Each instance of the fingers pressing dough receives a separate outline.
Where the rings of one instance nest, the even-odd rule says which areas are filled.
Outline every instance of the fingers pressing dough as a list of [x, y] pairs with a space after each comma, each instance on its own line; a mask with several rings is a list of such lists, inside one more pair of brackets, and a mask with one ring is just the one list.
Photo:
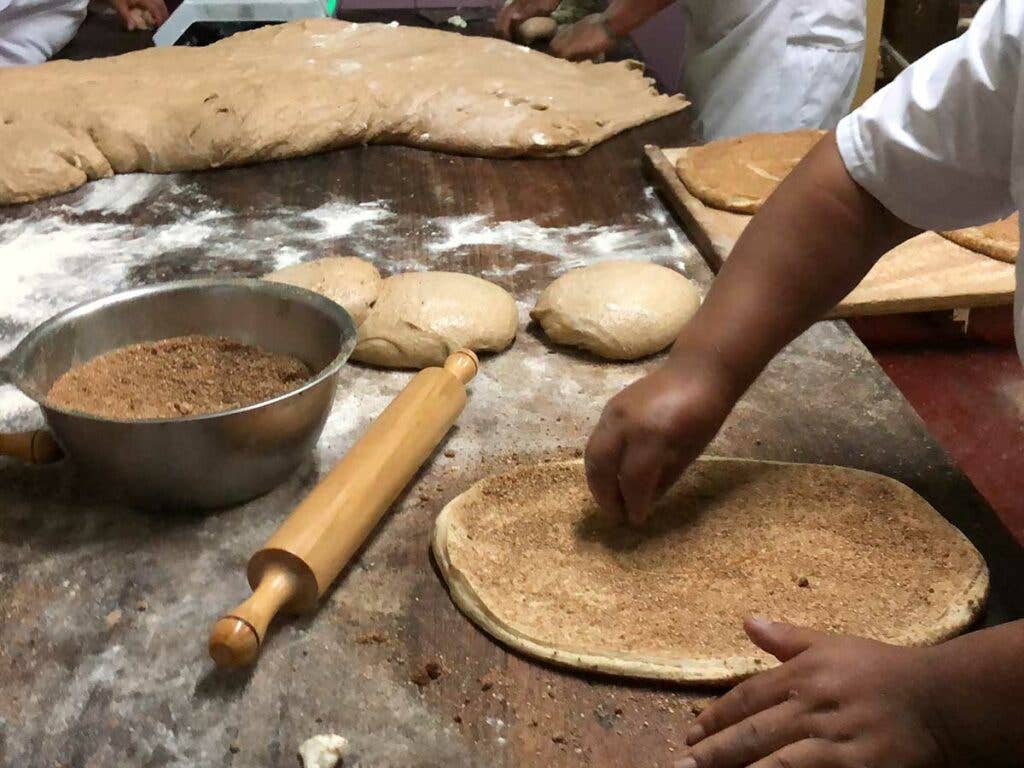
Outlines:
[[357, 327], [364, 321], [371, 307], [376, 300], [383, 281], [376, 267], [370, 262], [354, 257], [328, 257], [293, 265], [270, 273], [265, 279], [309, 289], [321, 294], [342, 306], [352, 317]]
[[755, 213], [781, 182], [825, 134], [823, 130], [797, 130], [784, 133], [759, 133], [717, 140], [702, 146], [689, 148], [677, 161], [677, 173], [689, 191], [701, 201], [712, 207], [739, 213]]
[[580, 347], [605, 358], [617, 360], [631, 360], [651, 355], [669, 346], [700, 305], [700, 296], [695, 286], [678, 272], [656, 264], [632, 261], [609, 261], [573, 270], [560, 277], [544, 290], [530, 316], [539, 322], [547, 335], [557, 343]]
[[396, 275], [384, 280], [376, 303], [359, 330], [358, 340], [351, 359], [374, 365], [404, 368], [421, 368], [442, 364], [450, 353], [463, 346], [478, 352], [499, 351], [509, 346], [516, 335], [518, 315], [514, 298], [501, 287], [472, 275], [448, 272], [417, 272]]
[[1020, 247], [1019, 216], [1015, 213], [1004, 219], [979, 226], [944, 232], [939, 234], [955, 243], [974, 251], [1001, 261], [1016, 263]]

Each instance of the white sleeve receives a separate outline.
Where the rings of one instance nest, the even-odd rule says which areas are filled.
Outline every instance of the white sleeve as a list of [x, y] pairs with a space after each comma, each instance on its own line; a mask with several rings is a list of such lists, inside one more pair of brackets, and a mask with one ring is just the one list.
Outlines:
[[1024, 3], [1011, 0], [986, 0], [967, 32], [957, 39], [934, 50], [910, 66], [897, 79], [840, 122], [836, 133], [840, 153], [851, 176], [896, 216], [922, 229], [949, 229], [991, 221], [1008, 215], [1015, 207], [1010, 193], [1015, 123], [1024, 119], [1018, 111], [1022, 35], [1024, 31]]

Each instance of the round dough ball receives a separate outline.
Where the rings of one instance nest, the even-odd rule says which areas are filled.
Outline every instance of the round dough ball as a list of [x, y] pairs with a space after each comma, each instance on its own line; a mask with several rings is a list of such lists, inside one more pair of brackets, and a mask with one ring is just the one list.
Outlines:
[[290, 266], [276, 271], [266, 276], [267, 280], [293, 285], [315, 291], [342, 306], [352, 317], [357, 327], [365, 320], [370, 308], [376, 300], [383, 281], [376, 267], [370, 262], [354, 257], [327, 257]]
[[687, 278], [667, 267], [645, 262], [627, 261], [610, 261], [572, 270], [557, 279], [543, 291], [531, 315], [555, 343], [580, 347], [602, 357], [615, 360], [633, 360], [653, 354], [669, 346], [700, 305], [700, 297], [696, 288]]
[[396, 275], [384, 280], [375, 306], [360, 329], [352, 360], [386, 367], [417, 368], [442, 365], [449, 354], [463, 346], [478, 352], [503, 350], [515, 339], [519, 315], [513, 297], [501, 287], [472, 275], [448, 272], [415, 272]]
[[529, 45], [535, 42], [549, 40], [554, 37], [557, 31], [557, 23], [553, 18], [542, 16], [538, 16], [529, 18], [520, 23], [516, 30], [516, 36], [521, 43]]

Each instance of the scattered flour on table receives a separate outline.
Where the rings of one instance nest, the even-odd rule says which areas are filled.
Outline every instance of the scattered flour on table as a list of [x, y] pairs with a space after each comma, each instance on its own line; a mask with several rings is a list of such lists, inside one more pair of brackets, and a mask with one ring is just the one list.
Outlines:
[[[494, 222], [489, 216], [481, 214], [436, 218], [433, 222], [440, 232], [438, 237], [426, 245], [427, 252], [440, 253], [476, 246], [504, 246], [519, 250], [551, 256], [559, 262], [558, 272], [606, 260], [629, 259], [657, 262], [674, 268], [686, 275], [686, 258], [693, 255], [693, 247], [682, 239], [667, 216], [652, 187], [646, 187], [644, 193], [647, 209], [640, 216], [641, 220], [656, 223], [656, 227], [639, 227], [625, 224], [599, 225], [588, 223], [564, 227], [545, 227], [531, 220], [505, 221]], [[483, 277], [511, 276], [534, 267], [529, 261], [515, 261], [510, 267], [487, 269]]]
[[66, 204], [70, 210], [77, 213], [99, 212], [111, 214], [125, 214], [152, 195], [157, 190], [173, 182], [175, 177], [156, 174], [136, 173], [134, 174], [121, 174], [105, 179], [98, 180], [85, 186], [81, 190], [76, 192], [74, 201]]
[[336, 201], [327, 203], [300, 215], [319, 226], [318, 239], [336, 239], [348, 236], [359, 227], [367, 225], [378, 225], [382, 222], [394, 217], [394, 213], [388, 209], [384, 201], [379, 200], [356, 204], [346, 201]]
[[0, 419], [20, 417], [32, 412], [32, 410], [35, 406], [34, 402], [12, 386], [0, 386]]
[[[199, 204], [196, 210], [176, 210], [166, 223], [132, 224], [116, 216], [146, 199], [139, 190], [157, 188], [134, 181], [136, 174], [96, 182], [79, 202], [46, 208], [43, 213], [0, 222], [0, 317], [32, 327], [53, 314], [82, 301], [128, 287], [129, 270], [180, 252], [182, 264], [201, 263], [200, 273], [215, 273], [219, 263], [261, 263], [261, 273], [292, 264], [323, 251], [324, 244], [358, 235], [361, 242], [381, 237], [381, 224], [394, 215], [383, 201], [363, 202], [333, 201], [309, 210], [282, 206], [261, 216]], [[132, 179], [131, 193], [120, 196], [115, 180]], [[169, 178], [141, 174], [137, 177], [166, 184]], [[13, 344], [0, 335], [0, 355]], [[355, 254], [373, 256], [365, 247], [351, 248]], [[105, 214], [100, 221], [93, 214], [101, 210]], [[107, 185], [99, 192], [92, 192], [96, 185]], [[88, 220], [81, 220], [80, 214], [89, 214]]]

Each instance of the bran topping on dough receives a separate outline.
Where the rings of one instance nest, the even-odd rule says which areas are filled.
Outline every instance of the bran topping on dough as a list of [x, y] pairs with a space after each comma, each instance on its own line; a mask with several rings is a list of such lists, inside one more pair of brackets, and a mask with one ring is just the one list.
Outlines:
[[933, 644], [965, 629], [981, 609], [987, 590], [987, 568], [972, 544], [913, 491], [894, 480], [866, 472], [826, 466], [706, 459], [697, 462], [657, 509], [648, 526], [637, 531], [605, 517], [589, 495], [581, 461], [531, 466], [482, 481], [444, 508], [435, 530], [435, 554], [458, 605], [487, 631], [524, 652], [564, 664], [625, 675], [695, 682], [731, 682], [775, 662], [750, 643], [741, 629], [741, 619], [750, 614], [907, 645]]
[[717, 140], [702, 146], [688, 148], [677, 161], [677, 173], [689, 191], [702, 202], [712, 207], [739, 213], [754, 214], [782, 181], [825, 134], [823, 130], [796, 130], [783, 133], [757, 133]]
[[974, 251], [1001, 261], [1016, 263], [1020, 245], [1019, 214], [1015, 213], [1006, 218], [978, 226], [943, 232], [939, 234], [955, 243]]

